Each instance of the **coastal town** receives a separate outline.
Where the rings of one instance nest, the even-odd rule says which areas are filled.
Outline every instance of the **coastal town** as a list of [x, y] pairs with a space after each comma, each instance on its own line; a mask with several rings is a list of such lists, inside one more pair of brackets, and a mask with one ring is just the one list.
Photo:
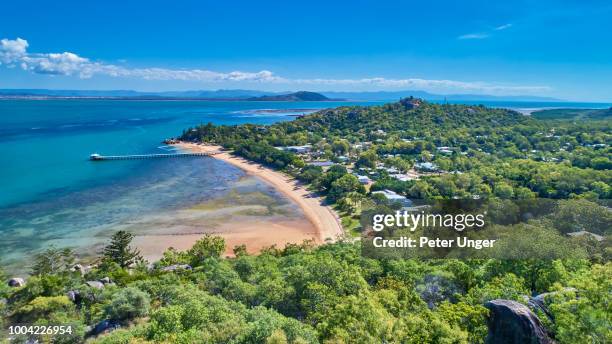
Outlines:
[[[289, 146], [275, 147], [276, 149], [293, 153], [302, 159], [307, 165], [321, 167], [324, 172], [332, 166], [337, 165], [345, 166], [348, 172], [356, 176], [358, 180], [368, 191], [377, 179], [386, 177], [405, 182], [412, 180], [417, 180], [423, 176], [429, 176], [440, 175], [448, 172], [440, 170], [438, 166], [434, 163], [427, 161], [416, 162], [410, 168], [405, 164], [400, 167], [394, 164], [392, 158], [400, 158], [400, 155], [386, 154], [383, 158], [390, 159], [389, 162], [376, 162], [375, 167], [356, 167], [360, 154], [367, 150], [372, 146], [372, 142], [361, 142], [349, 145], [347, 150], [344, 145], [340, 150], [330, 154], [324, 150], [327, 141], [324, 139], [315, 146], [309, 144], [298, 146]], [[408, 204], [408, 199], [404, 196], [398, 194], [391, 190], [374, 191], [374, 193], [383, 195], [387, 200], [404, 204]], [[441, 147], [437, 150], [442, 154], [453, 154], [449, 147]], [[378, 135], [385, 135], [385, 131], [379, 130]], [[407, 139], [403, 142], [412, 142]]]

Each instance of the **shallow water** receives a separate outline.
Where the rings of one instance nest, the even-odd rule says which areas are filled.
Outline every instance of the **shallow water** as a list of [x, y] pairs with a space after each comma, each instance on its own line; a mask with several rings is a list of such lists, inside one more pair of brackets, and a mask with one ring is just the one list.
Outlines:
[[91, 253], [117, 229], [128, 229], [134, 232], [161, 231], [165, 228], [152, 228], [172, 224], [171, 218], [182, 209], [217, 199], [236, 201], [232, 195], [250, 193], [266, 195], [288, 209], [284, 216], [303, 217], [298, 209], [266, 184], [244, 174], [241, 170], [211, 158], [194, 158], [93, 162], [87, 159], [94, 152], [108, 155], [168, 152], [160, 142], [165, 138], [179, 135], [184, 129], [202, 123], [229, 124], [253, 123], [266, 124], [293, 119], [296, 112], [288, 109], [316, 109], [348, 104], [326, 102], [316, 103], [161, 101], [58, 100], [0, 100], [0, 236], [0, 264], [21, 270], [28, 264], [27, 257], [51, 245], [74, 248], [83, 253]]

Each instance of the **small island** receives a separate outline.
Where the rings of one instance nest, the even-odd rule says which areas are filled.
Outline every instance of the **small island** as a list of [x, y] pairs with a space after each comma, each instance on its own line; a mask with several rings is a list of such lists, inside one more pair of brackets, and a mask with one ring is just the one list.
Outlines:
[[319, 93], [313, 92], [303, 91], [299, 91], [294, 93], [279, 95], [268, 95], [256, 97], [252, 97], [247, 99], [249, 101], [326, 101], [343, 100], [341, 99], [332, 99], [325, 96]]

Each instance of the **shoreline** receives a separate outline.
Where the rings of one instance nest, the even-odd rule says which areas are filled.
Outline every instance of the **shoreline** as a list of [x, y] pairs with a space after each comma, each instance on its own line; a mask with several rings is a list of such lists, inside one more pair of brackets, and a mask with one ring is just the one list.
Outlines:
[[329, 241], [334, 242], [345, 235], [339, 218], [331, 208], [322, 204], [322, 199], [306, 189], [296, 180], [282, 173], [263, 166], [257, 163], [249, 161], [243, 158], [232, 155], [228, 151], [223, 151], [221, 146], [199, 144], [182, 142], [171, 145], [181, 149], [192, 152], [215, 153], [211, 157], [225, 162], [239, 168], [249, 174], [257, 177], [268, 184], [272, 186], [279, 192], [286, 196], [301, 208], [307, 220], [315, 227], [317, 236], [314, 242], [321, 244]]
[[314, 240], [315, 229], [308, 220], [272, 219], [252, 217], [239, 217], [232, 216], [232, 220], [225, 223], [212, 226], [206, 226], [200, 231], [193, 231], [186, 227], [186, 232], [164, 233], [136, 234], [132, 244], [139, 249], [143, 257], [149, 261], [157, 261], [162, 258], [165, 251], [171, 247], [179, 251], [188, 251], [194, 243], [205, 235], [221, 236], [225, 241], [226, 246], [223, 257], [234, 257], [233, 247], [245, 244], [248, 254], [258, 254], [262, 249], [273, 246], [283, 248], [288, 244], [300, 244], [305, 240]]

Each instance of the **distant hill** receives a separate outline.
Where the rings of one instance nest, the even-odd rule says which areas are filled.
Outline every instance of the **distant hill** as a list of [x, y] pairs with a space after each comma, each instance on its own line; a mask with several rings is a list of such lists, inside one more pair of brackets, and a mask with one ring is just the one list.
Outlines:
[[381, 101], [396, 100], [410, 96], [432, 101], [441, 101], [445, 100], [452, 101], [521, 101], [544, 102], [555, 102], [564, 101], [556, 98], [523, 95], [513, 96], [500, 96], [472, 94], [436, 94], [418, 90], [402, 90], [400, 91], [386, 91], [352, 92], [343, 92], [331, 91], [319, 92], [331, 98], [340, 98], [350, 100]]
[[230, 99], [243, 100], [252, 97], [268, 95], [272, 93], [263, 91], [235, 89], [233, 90], [199, 90], [177, 91], [148, 92], [144, 91], [122, 90], [65, 90], [43, 89], [0, 89], [0, 96], [5, 96], [26, 97], [30, 96], [51, 97], [89, 97], [112, 98], [183, 98], [206, 99]]
[[[563, 100], [548, 97], [526, 96], [501, 96], [466, 94], [457, 94], [451, 95], [435, 94], [417, 90], [353, 92], [332, 91], [318, 92], [275, 92], [255, 90], [231, 89], [207, 90], [165, 91], [154, 92], [127, 90], [71, 90], [39, 89], [0, 89], [0, 97], [86, 97], [107, 98], [162, 99], [169, 98], [174, 99], [179, 98], [209, 100], [246, 100], [250, 98], [267, 97], [276, 97], [269, 100], [279, 100], [292, 101], [292, 95], [299, 95], [298, 98], [304, 97], [315, 101], [308, 94], [316, 95], [322, 100], [386, 101], [394, 101], [411, 96], [431, 101], [489, 101], [524, 101], [547, 102], [558, 102]], [[326, 97], [330, 99], [324, 99], [319, 97]]]
[[295, 93], [276, 95], [270, 95], [255, 97], [248, 98], [247, 100], [252, 101], [328, 101], [333, 100], [321, 94], [313, 92], [304, 91], [295, 92]]
[[550, 109], [535, 111], [531, 113], [531, 116], [538, 119], [562, 119], [566, 120], [585, 119], [599, 120], [602, 119], [612, 119], [612, 107], [607, 109]]

